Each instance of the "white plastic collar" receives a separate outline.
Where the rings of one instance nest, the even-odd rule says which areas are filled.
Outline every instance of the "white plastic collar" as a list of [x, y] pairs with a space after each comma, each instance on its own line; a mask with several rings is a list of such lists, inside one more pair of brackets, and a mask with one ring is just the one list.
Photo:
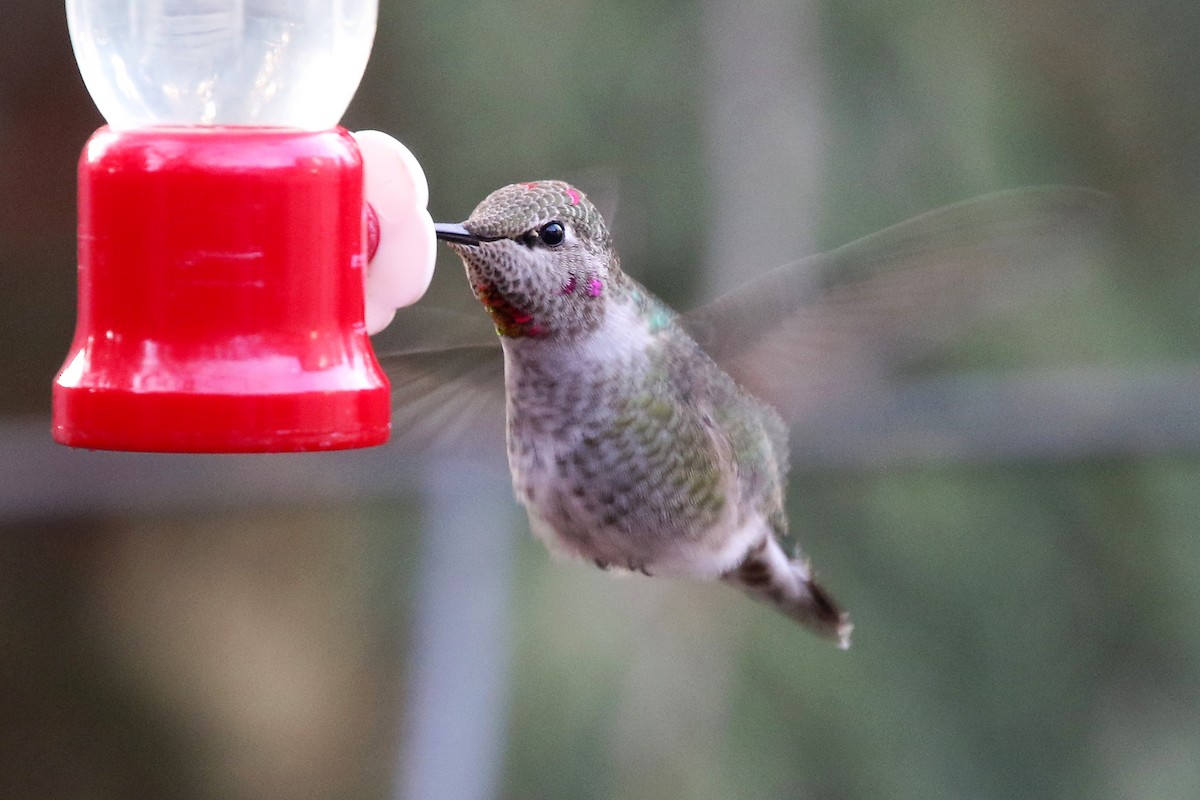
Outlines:
[[365, 199], [374, 211], [379, 223], [378, 248], [368, 265], [364, 279], [365, 319], [368, 334], [375, 334], [388, 326], [399, 308], [415, 303], [427, 290], [432, 277], [436, 253], [436, 242], [432, 220], [426, 209], [428, 201], [428, 188], [425, 176], [417, 160], [405, 146], [391, 136], [378, 131], [368, 130], [353, 133], [363, 158], [365, 178]]

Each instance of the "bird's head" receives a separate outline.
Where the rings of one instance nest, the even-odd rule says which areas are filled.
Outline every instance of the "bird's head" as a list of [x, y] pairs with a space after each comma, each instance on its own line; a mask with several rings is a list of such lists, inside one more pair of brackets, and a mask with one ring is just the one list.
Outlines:
[[462, 224], [436, 224], [436, 234], [462, 258], [474, 293], [489, 311], [501, 336], [517, 338], [571, 337], [591, 330], [599, 323], [608, 299], [622, 290], [624, 279], [603, 217], [582, 192], [564, 182], [547, 180], [508, 185], [488, 195]]

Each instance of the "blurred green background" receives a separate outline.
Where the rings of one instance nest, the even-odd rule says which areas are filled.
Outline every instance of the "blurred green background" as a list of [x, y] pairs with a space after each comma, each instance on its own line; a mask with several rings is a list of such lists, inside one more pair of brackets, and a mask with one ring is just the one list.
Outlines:
[[[564, 176], [616, 204], [615, 226], [626, 269], [677, 305], [690, 306], [760, 270], [841, 243], [945, 203], [1004, 187], [1049, 183], [1088, 185], [1114, 194], [1124, 214], [1110, 264], [1088, 291], [1014, 322], [985, 326], [938, 362], [947, 370], [1033, 369], [1054, 377], [1095, 369], [1143, 399], [1065, 448], [922, 458], [889, 453], [821, 462], [798, 458], [790, 498], [793, 527], [857, 624], [855, 647], [843, 654], [721, 587], [641, 580], [553, 562], [528, 535], [492, 439], [472, 458], [401, 452], [230, 459], [69, 453], [48, 443], [48, 393], [74, 324], [74, 167], [81, 145], [101, 122], [77, 74], [59, 2], [7, 0], [0, 12], [0, 287], [0, 682], [0, 798], [352, 798], [1196, 798], [1200, 792], [1200, 401], [1191, 393], [1200, 345], [1200, 5], [1179, 0], [1121, 5], [1096, 0], [871, 2], [398, 2], [383, 0], [375, 51], [345, 125], [386, 130], [408, 144], [427, 170], [434, 218], [461, 220], [484, 194], [509, 181]], [[470, 307], [459, 264], [444, 253], [428, 304]]]

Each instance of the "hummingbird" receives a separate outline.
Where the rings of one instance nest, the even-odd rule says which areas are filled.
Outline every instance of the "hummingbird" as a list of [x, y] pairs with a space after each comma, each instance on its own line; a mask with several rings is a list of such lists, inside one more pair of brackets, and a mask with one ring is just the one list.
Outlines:
[[[516, 497], [528, 513], [531, 528], [552, 553], [593, 563], [601, 569], [726, 583], [846, 649], [853, 629], [849, 616], [821, 583], [790, 529], [785, 507], [789, 454], [787, 418], [802, 416], [818, 400], [862, 384], [874, 365], [928, 335], [928, 317], [967, 319], [977, 315], [994, 283], [1006, 286], [1012, 272], [996, 266], [1016, 259], [1011, 242], [1035, 242], [1038, 232], [1059, 232], [1061, 219], [1098, 205], [1099, 193], [1062, 187], [1002, 193], [935, 211], [830, 253], [780, 268], [689, 315], [680, 315], [624, 271], [605, 218], [582, 191], [560, 180], [542, 180], [508, 185], [489, 194], [461, 224], [436, 224], [436, 236], [461, 258], [472, 292], [492, 319], [502, 355], [507, 454]], [[414, 364], [435, 372], [454, 349], [500, 362], [493, 348], [468, 347], [383, 358], [392, 375], [412, 376]]]

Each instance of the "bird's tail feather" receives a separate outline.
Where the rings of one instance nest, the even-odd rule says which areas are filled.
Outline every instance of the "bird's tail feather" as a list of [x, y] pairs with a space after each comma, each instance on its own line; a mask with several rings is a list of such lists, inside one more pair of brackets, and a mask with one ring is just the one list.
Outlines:
[[757, 545], [752, 547], [742, 563], [722, 576], [724, 581], [735, 586], [753, 598], [774, 608], [795, 621], [826, 637], [835, 638], [841, 650], [849, 647], [852, 628], [848, 614], [842, 611], [833, 599], [813, 578], [807, 561], [788, 557], [774, 537], [768, 535]]

